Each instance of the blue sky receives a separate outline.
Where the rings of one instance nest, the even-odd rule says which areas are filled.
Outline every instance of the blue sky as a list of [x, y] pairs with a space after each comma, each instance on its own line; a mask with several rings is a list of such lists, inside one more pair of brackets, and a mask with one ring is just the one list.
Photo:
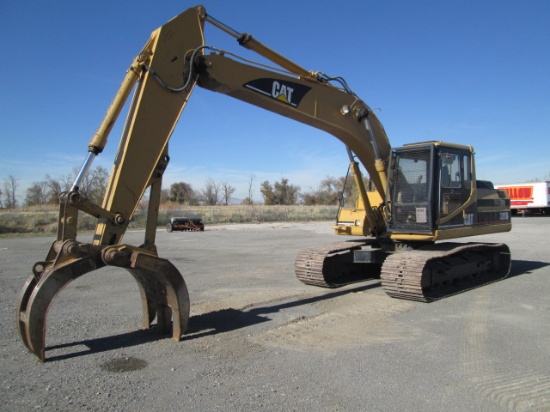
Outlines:
[[[307, 69], [345, 78], [352, 89], [370, 106], [376, 109], [394, 148], [415, 141], [442, 140], [475, 146], [478, 178], [504, 184], [550, 177], [550, 2], [544, 0], [511, 0], [326, 1], [204, 0], [207, 13], [238, 31], [251, 33], [257, 39]], [[20, 202], [27, 186], [46, 177], [64, 176], [83, 163], [89, 140], [97, 128], [134, 56], [139, 52], [153, 30], [197, 2], [179, 1], [16, 1], [0, 0], [0, 32], [3, 38], [4, 61], [0, 68], [2, 79], [0, 90], [0, 181], [12, 174], [18, 181]], [[284, 177], [304, 190], [314, 189], [324, 177], [345, 175], [348, 161], [343, 144], [330, 135], [222, 95], [196, 88], [170, 142], [171, 161], [165, 176], [164, 187], [178, 181], [188, 182], [199, 190], [209, 178], [236, 186], [235, 198], [247, 196], [247, 181], [254, 175], [254, 200], [260, 200], [259, 184], [264, 180], [277, 181]], [[207, 24], [206, 44], [250, 56], [233, 38]], [[107, 148], [94, 162], [110, 170], [121, 129], [121, 123], [113, 130]]]

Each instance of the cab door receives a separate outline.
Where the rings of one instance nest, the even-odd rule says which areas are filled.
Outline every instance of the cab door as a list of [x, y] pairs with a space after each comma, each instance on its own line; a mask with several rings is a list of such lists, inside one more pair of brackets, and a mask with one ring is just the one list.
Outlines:
[[438, 224], [439, 228], [448, 227], [463, 226], [471, 222], [465, 222], [464, 213], [456, 213], [468, 200], [470, 196], [472, 175], [471, 172], [471, 152], [464, 150], [439, 146], [439, 189]]

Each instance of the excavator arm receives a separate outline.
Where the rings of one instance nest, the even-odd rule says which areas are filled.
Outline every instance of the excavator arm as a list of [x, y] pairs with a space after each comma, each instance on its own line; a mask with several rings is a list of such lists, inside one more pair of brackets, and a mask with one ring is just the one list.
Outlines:
[[[17, 324], [20, 336], [27, 348], [44, 362], [47, 311], [54, 297], [71, 281], [91, 271], [106, 266], [116, 266], [126, 268], [138, 283], [142, 299], [143, 327], [147, 328], [156, 317], [159, 330], [172, 330], [172, 337], [178, 341], [187, 328], [190, 304], [186, 285], [179, 271], [168, 261], [157, 256], [155, 241], [162, 175], [169, 161], [168, 142], [195, 85], [233, 97], [328, 132], [343, 142], [365, 166], [382, 200], [386, 184], [385, 169], [391, 150], [385, 131], [372, 110], [353, 93], [341, 78], [332, 79], [323, 74], [307, 71], [254, 39], [250, 35], [238, 33], [208, 15], [201, 5], [184, 12], [155, 31], [131, 65], [97, 132], [91, 138], [86, 159], [70, 191], [61, 195], [57, 238], [44, 260], [34, 265], [32, 275], [21, 290], [17, 311]], [[79, 193], [79, 185], [95, 158], [105, 147], [109, 134], [133, 89], [134, 93], [102, 205], [93, 204]], [[272, 70], [230, 59], [225, 52], [204, 45], [204, 22], [210, 23], [237, 38], [238, 43], [280, 66]], [[138, 247], [121, 243], [131, 217], [147, 188], [151, 188], [144, 243]], [[91, 244], [77, 241], [78, 211], [96, 216], [97, 227]], [[371, 205], [365, 204], [366, 230], [369, 234], [384, 233], [383, 221], [371, 215]], [[336, 80], [340, 87], [332, 85]]]

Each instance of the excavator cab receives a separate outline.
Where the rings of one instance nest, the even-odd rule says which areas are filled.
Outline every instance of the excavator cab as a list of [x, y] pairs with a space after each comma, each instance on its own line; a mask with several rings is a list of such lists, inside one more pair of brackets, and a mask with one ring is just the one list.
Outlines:
[[394, 240], [409, 235], [427, 236], [429, 240], [446, 239], [453, 237], [482, 234], [485, 226], [491, 224], [493, 232], [495, 224], [501, 227], [502, 231], [507, 231], [510, 227], [509, 201], [504, 193], [492, 188], [492, 184], [485, 182], [476, 182], [472, 147], [440, 142], [427, 142], [408, 145], [393, 150], [388, 173], [388, 187], [386, 200], [387, 210], [387, 228]]
[[407, 146], [393, 151], [388, 182], [387, 201], [387, 224], [388, 230], [394, 233], [430, 233], [434, 230], [435, 216], [434, 210], [436, 191], [436, 180], [434, 170], [434, 145], [427, 146]]

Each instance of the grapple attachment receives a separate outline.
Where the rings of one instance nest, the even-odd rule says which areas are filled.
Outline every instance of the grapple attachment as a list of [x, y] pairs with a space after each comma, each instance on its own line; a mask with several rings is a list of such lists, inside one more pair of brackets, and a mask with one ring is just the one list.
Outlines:
[[17, 324], [20, 336], [27, 348], [38, 357], [40, 361], [45, 362], [45, 341], [47, 312], [55, 296], [70, 282], [87, 273], [105, 266], [115, 266], [127, 269], [138, 283], [141, 295], [143, 312], [142, 323], [143, 328], [149, 328], [152, 322], [157, 318], [157, 326], [161, 332], [169, 332], [171, 325], [172, 338], [178, 342], [188, 325], [190, 303], [186, 285], [179, 271], [168, 261], [157, 256], [150, 251], [127, 245], [99, 246], [81, 243], [74, 240], [68, 240], [63, 242], [54, 242], [46, 262], [36, 262], [33, 268], [33, 275], [27, 280], [20, 294], [17, 309]]

